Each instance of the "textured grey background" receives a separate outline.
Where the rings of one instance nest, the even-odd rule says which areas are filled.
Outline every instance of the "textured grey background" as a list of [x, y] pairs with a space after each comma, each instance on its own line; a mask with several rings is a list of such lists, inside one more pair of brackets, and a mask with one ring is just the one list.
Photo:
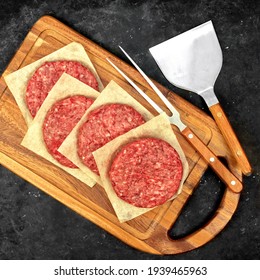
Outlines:
[[[245, 150], [254, 169], [252, 176], [244, 179], [244, 188], [238, 210], [228, 225], [216, 238], [206, 245], [194, 251], [174, 256], [156, 256], [140, 252], [126, 245], [98, 227], [75, 213], [4, 168], [0, 166], [0, 259], [259, 259], [260, 251], [260, 227], [259, 223], [260, 195], [259, 191], [260, 131], [259, 65], [260, 12], [259, 1], [186, 1], [118, 1], [82, 1], [78, 0], [68, 1], [11, 1], [0, 1], [0, 72], [2, 73], [33, 24], [42, 16], [48, 14], [55, 17], [113, 53], [126, 60], [118, 48], [118, 44], [124, 46], [143, 69], [150, 76], [207, 112], [208, 111], [203, 100], [191, 93], [176, 88], [169, 84], [159, 71], [149, 53], [148, 48], [209, 20], [213, 21], [223, 52], [224, 63], [216, 84], [215, 90], [224, 109]], [[202, 179], [200, 186], [183, 212], [182, 216], [171, 232], [172, 236], [182, 236], [199, 227], [212, 215], [220, 200], [224, 187], [209, 170]]]

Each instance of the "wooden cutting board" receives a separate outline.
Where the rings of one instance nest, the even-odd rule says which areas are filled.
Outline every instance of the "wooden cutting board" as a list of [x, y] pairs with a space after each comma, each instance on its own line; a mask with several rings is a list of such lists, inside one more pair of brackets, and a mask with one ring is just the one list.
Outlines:
[[[179, 141], [186, 155], [190, 169], [189, 175], [184, 185], [182, 193], [174, 200], [152, 210], [126, 223], [119, 223], [103, 188], [98, 185], [90, 188], [64, 171], [30, 151], [20, 145], [27, 129], [25, 122], [11, 93], [6, 86], [3, 77], [8, 74], [60, 48], [73, 41], [79, 42], [84, 46], [105, 86], [112, 79], [153, 113], [156, 113], [115, 70], [107, 63], [106, 58], [110, 58], [124, 71], [152, 98], [163, 108], [165, 109], [158, 97], [149, 87], [136, 70], [99, 46], [50, 16], [44, 16], [37, 21], [28, 34], [3, 74], [0, 81], [0, 163], [21, 177], [83, 216], [131, 246], [143, 251], [155, 254], [175, 254], [188, 251], [204, 245], [217, 235], [226, 225], [235, 211], [238, 204], [240, 195], [226, 189], [218, 209], [210, 221], [197, 231], [181, 239], [173, 240], [168, 237], [168, 232], [180, 214], [183, 207], [195, 189], [201, 177], [207, 168], [206, 163], [179, 133], [177, 129], [173, 127]], [[233, 173], [241, 180], [241, 174], [214, 121], [202, 111], [164, 87], [156, 83], [161, 90], [179, 111], [182, 119], [213, 151], [216, 155], [225, 157]]]

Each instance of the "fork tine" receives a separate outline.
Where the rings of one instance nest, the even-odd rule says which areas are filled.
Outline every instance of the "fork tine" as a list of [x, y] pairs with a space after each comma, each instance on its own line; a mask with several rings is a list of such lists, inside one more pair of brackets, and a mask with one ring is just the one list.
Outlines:
[[106, 59], [121, 75], [137, 90], [141, 95], [159, 114], [163, 112], [163, 110], [148, 96], [129, 78], [125, 73], [121, 70], [112, 62], [107, 58]]
[[151, 80], [142, 70], [135, 62], [120, 45], [119, 47], [122, 51], [135, 67], [139, 72], [152, 88], [164, 103], [168, 108], [171, 112], [173, 114], [175, 114], [176, 110], [173, 106], [169, 101], [158, 88]]

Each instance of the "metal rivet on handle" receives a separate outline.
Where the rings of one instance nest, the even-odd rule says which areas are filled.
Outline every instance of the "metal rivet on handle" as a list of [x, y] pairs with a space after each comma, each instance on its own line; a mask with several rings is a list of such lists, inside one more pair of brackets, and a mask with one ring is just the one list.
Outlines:
[[236, 181], [232, 180], [231, 182], [231, 186], [232, 184], [234, 186], [236, 183]]
[[214, 162], [215, 160], [214, 156], [213, 158], [212, 156], [210, 159], [210, 162]]
[[193, 134], [191, 132], [188, 136], [188, 138], [191, 138], [189, 139], [193, 138]]

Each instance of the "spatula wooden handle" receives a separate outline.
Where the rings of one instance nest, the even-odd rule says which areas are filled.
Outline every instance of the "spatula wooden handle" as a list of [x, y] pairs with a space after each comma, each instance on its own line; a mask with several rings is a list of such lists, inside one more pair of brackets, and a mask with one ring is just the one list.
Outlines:
[[244, 175], [248, 176], [252, 173], [252, 169], [244, 151], [240, 144], [238, 139], [229, 122], [220, 104], [218, 103], [216, 104], [209, 107], [209, 108], [222, 134], [227, 143], [235, 158], [241, 170]]
[[215, 172], [219, 177], [227, 186], [231, 190], [236, 193], [241, 192], [243, 187], [241, 182], [227, 169], [217, 157], [199, 138], [187, 127], [182, 131], [182, 133], [190, 143], [201, 155], [204, 159]]

